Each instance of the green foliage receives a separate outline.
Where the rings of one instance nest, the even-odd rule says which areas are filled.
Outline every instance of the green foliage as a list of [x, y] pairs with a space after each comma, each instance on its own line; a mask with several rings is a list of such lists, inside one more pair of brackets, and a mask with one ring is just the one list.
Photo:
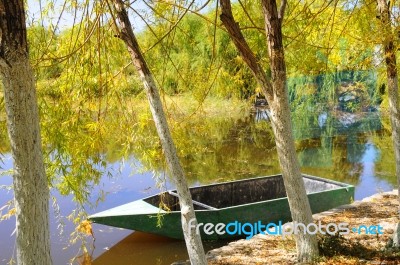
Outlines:
[[[0, 156], [1, 158], [1, 154], [7, 151], [10, 147], [9, 143], [8, 138], [6, 127], [6, 118], [4, 101], [4, 97], [2, 91], [0, 93]], [[0, 86], [1, 89], [4, 87]], [[0, 161], [1, 163], [1, 159]]]
[[[122, 157], [135, 156], [145, 168], [156, 170], [163, 169], [165, 164], [149, 111], [142, 95], [142, 85], [130, 60], [122, 41], [114, 37], [113, 24], [102, 1], [86, 7], [92, 10], [92, 15], [77, 21], [73, 27], [61, 30], [45, 24], [33, 24], [28, 31], [31, 59], [36, 75], [40, 105], [44, 149], [47, 155], [48, 173], [52, 184], [60, 188], [63, 194], [74, 193], [77, 202], [84, 202], [92, 187], [106, 170], [106, 164]], [[213, 146], [214, 142], [227, 141], [232, 138], [242, 138], [246, 143], [250, 134], [252, 144], [261, 149], [272, 149], [272, 140], [260, 132], [271, 130], [268, 126], [258, 124], [247, 130], [234, 130], [241, 127], [240, 121], [233, 118], [228, 123], [225, 117], [229, 111], [243, 104], [235, 99], [251, 99], [259, 90], [251, 74], [219, 22], [218, 11], [211, 9], [203, 14], [192, 14], [179, 7], [185, 1], [178, 1], [174, 7], [168, 0], [148, 3], [153, 8], [146, 20], [151, 27], [138, 34], [139, 42], [159, 86], [166, 105], [172, 132], [182, 159], [189, 161], [188, 172], [194, 172], [194, 168], [200, 168], [211, 177], [219, 172], [209, 172], [210, 168], [217, 168], [223, 158], [216, 156], [216, 150], [229, 150], [229, 145]], [[338, 87], [349, 80], [361, 83], [373, 102], [380, 102], [382, 95], [376, 92], [377, 84], [383, 83], [381, 75], [376, 76], [374, 50], [381, 39], [375, 18], [375, 7], [364, 2], [354, 5], [340, 1], [317, 1], [289, 1], [283, 27], [285, 51], [288, 73], [288, 86], [293, 110], [297, 111], [294, 120], [297, 124], [318, 124], [317, 116], [307, 115], [313, 112], [321, 113], [336, 105]], [[249, 44], [268, 75], [268, 58], [262, 13], [258, 5], [252, 1], [244, 0], [233, 5], [233, 11]], [[228, 165], [236, 170], [238, 175], [250, 166], [233, 157], [226, 160]], [[229, 151], [244, 160], [250, 153], [247, 143], [238, 149]], [[71, 2], [65, 10], [85, 12], [85, 3]], [[216, 99], [227, 112], [216, 111], [218, 103], [206, 103], [208, 95]], [[0, 94], [0, 122], [4, 123], [1, 101]], [[268, 168], [273, 166], [265, 164], [261, 155], [258, 162]], [[348, 110], [360, 109], [351, 102]], [[323, 107], [315, 103], [322, 101], [328, 103]], [[51, 12], [55, 7], [48, 6], [45, 12]], [[5, 130], [0, 129], [0, 135], [5, 135]], [[223, 118], [212, 115], [219, 112]], [[209, 163], [200, 166], [205, 159]], [[382, 67], [377, 68], [382, 74]]]
[[[388, 180], [394, 185], [397, 185], [396, 172], [395, 154], [394, 152], [392, 138], [390, 137], [384, 137], [392, 134], [392, 131], [389, 118], [383, 118], [382, 121], [382, 131], [373, 135], [373, 140], [376, 144], [379, 149], [382, 150], [381, 157], [380, 161], [377, 161], [375, 168], [376, 174], [379, 176], [390, 176]], [[384, 161], [391, 161], [388, 163], [382, 162]]]
[[45, 79], [43, 80], [58, 78], [61, 74], [62, 69], [60, 64], [58, 64], [57, 56], [58, 36], [53, 34], [53, 30], [44, 28], [43, 26], [37, 25], [29, 27], [27, 33], [29, 49], [29, 54], [34, 71], [35, 71], [36, 79]]
[[[252, 98], [259, 90], [250, 72], [247, 68], [224, 30], [219, 27], [218, 14], [213, 8], [203, 15], [192, 14], [167, 2], [152, 2], [153, 11], [148, 20], [151, 27], [138, 34], [139, 42], [159, 85], [166, 94], [171, 95], [183, 93], [191, 93], [199, 103], [208, 95], [220, 97], [245, 99]], [[308, 76], [317, 77], [325, 74], [323, 84], [316, 93], [324, 93], [319, 97], [330, 101], [334, 100], [334, 92], [339, 73], [372, 69], [374, 65], [374, 51], [377, 42], [371, 42], [371, 36], [380, 39], [371, 5], [362, 3], [353, 6], [345, 2], [306, 1], [302, 2], [289, 3], [283, 26], [285, 53], [289, 77]], [[130, 61], [121, 41], [113, 37], [112, 22], [104, 18], [102, 23], [87, 19], [56, 35], [52, 34], [52, 30], [36, 26], [30, 30], [30, 37], [33, 48], [32, 59], [38, 67], [38, 79], [47, 81], [52, 78], [59, 77], [53, 85], [46, 84], [40, 91], [56, 98], [79, 87], [79, 97], [100, 97], [116, 90], [120, 96], [128, 97], [139, 94], [142, 89], [133, 66], [128, 66]], [[245, 36], [264, 68], [269, 69], [262, 13], [254, 1], [242, 1], [233, 5], [234, 16], [239, 22]], [[304, 89], [309, 92], [310, 87], [304, 87], [299, 83], [293, 96], [298, 95], [302, 98]], [[374, 95], [375, 86], [368, 92]], [[214, 26], [211, 22], [218, 22]], [[329, 74], [333, 80], [329, 81]]]
[[[215, 25], [206, 25], [204, 18], [188, 13], [181, 21], [177, 27], [173, 28], [166, 22], [158, 24], [150, 31], [145, 31], [139, 36], [139, 40], [146, 54], [146, 58], [161, 88], [170, 95], [186, 92], [192, 93], [198, 101], [202, 101], [208, 94], [221, 97], [248, 98], [254, 93], [256, 86], [250, 72], [240, 58], [234, 46], [225, 32]], [[252, 35], [252, 45], [258, 45], [260, 41], [258, 32], [250, 31], [245, 35]], [[214, 21], [215, 11], [211, 10], [205, 17], [210, 21]], [[170, 33], [167, 37], [161, 40], [161, 36], [165, 36], [169, 31]], [[242, 10], [241, 16], [245, 18]], [[257, 55], [262, 59], [261, 53]]]
[[[70, 216], [78, 224], [84, 218], [82, 205], [86, 204], [92, 189], [104, 174], [111, 174], [107, 165], [120, 159], [134, 157], [143, 170], [164, 171], [165, 164], [159, 140], [146, 102], [142, 94], [142, 85], [121, 40], [114, 37], [113, 25], [101, 1], [85, 7], [85, 2], [67, 2], [67, 10], [80, 13], [93, 8], [91, 15], [78, 19], [73, 27], [62, 30], [46, 23], [34, 23], [28, 31], [31, 60], [36, 77], [40, 104], [41, 124], [47, 171], [51, 185], [65, 195], [73, 194], [79, 209]], [[219, 22], [218, 13], [212, 9], [202, 15], [186, 13], [184, 9], [171, 6], [170, 1], [149, 1], [154, 9], [151, 16], [146, 18], [152, 27], [138, 33], [138, 39], [162, 92], [173, 137], [190, 182], [212, 182], [280, 172], [271, 128], [267, 122], [252, 123], [249, 127], [248, 107], [242, 99], [251, 99], [259, 90], [251, 74]], [[299, 158], [304, 172], [336, 179], [353, 174], [348, 182], [357, 183], [361, 170], [359, 160], [366, 146], [342, 135], [349, 132], [338, 123], [338, 117], [329, 116], [322, 127], [319, 123], [319, 116], [336, 104], [338, 86], [349, 81], [360, 83], [374, 104], [383, 100], [383, 106], [387, 105], [386, 95], [378, 93], [377, 86], [385, 83], [384, 70], [376, 55], [376, 44], [383, 42], [375, 17], [375, 5], [361, 1], [356, 6], [344, 1], [289, 1], [283, 27], [286, 60], [288, 72], [288, 85], [293, 111], [294, 134], [298, 142]], [[233, 11], [252, 49], [268, 75], [268, 58], [262, 13], [258, 1], [243, 0], [234, 4]], [[378, 174], [394, 177], [395, 167], [385, 161], [394, 161], [390, 138], [377, 134], [373, 138], [381, 150], [387, 150], [376, 167]], [[0, 153], [9, 151], [5, 122], [4, 99], [0, 91]], [[375, 130], [376, 124], [373, 120], [355, 124], [361, 132]], [[349, 102], [348, 110], [353, 111], [361, 108], [354, 102]], [[384, 133], [390, 133], [388, 121], [384, 121]], [[358, 140], [365, 144], [368, 136], [361, 135]], [[54, 9], [51, 2], [42, 16]], [[184, 5], [186, 1], [178, 1], [177, 5]], [[395, 184], [395, 178], [388, 178], [391, 183]], [[317, 102], [328, 102], [319, 106]]]

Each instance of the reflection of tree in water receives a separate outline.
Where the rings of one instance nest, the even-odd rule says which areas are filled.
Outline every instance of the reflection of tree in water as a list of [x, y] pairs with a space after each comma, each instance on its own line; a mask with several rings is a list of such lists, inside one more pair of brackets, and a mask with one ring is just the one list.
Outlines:
[[[251, 121], [252, 117], [248, 117], [238, 120], [224, 120], [225, 125], [223, 130], [218, 134], [223, 135], [222, 139], [208, 139], [208, 143], [204, 143], [207, 147], [207, 152], [202, 152], [191, 154], [189, 159], [185, 156], [183, 163], [187, 173], [193, 177], [203, 182], [214, 181], [217, 179], [222, 180], [246, 178], [247, 177], [271, 174], [279, 172], [279, 170], [273, 137], [269, 124], [264, 122], [260, 123], [255, 123]], [[192, 135], [194, 142], [198, 142], [200, 135]]]
[[346, 136], [337, 136], [335, 137], [329, 137], [313, 140], [312, 146], [307, 146], [311, 141], [304, 141], [300, 144], [299, 157], [303, 172], [310, 174], [355, 184], [360, 176], [362, 164], [360, 163], [351, 163], [348, 158], [349, 150], [347, 146]]
[[[202, 182], [212, 182], [230, 179], [237, 179], [252, 176], [272, 174], [280, 171], [270, 124], [264, 119], [255, 121], [255, 115], [246, 118], [237, 120], [233, 119], [216, 119], [196, 121], [202, 123], [209, 123], [208, 128], [213, 128], [213, 134], [220, 137], [210, 137], [204, 138], [199, 132], [191, 131], [190, 136], [183, 137], [189, 137], [194, 144], [203, 146], [203, 152], [193, 152], [184, 156], [183, 163], [192, 180], [198, 180]], [[325, 112], [319, 113], [326, 116], [322, 119], [312, 111], [309, 111], [306, 116], [303, 112], [296, 112], [293, 118], [294, 132], [297, 142], [298, 155], [303, 172], [311, 174], [356, 184], [363, 170], [362, 159], [366, 150], [366, 145], [371, 134], [381, 129], [380, 116], [376, 113], [371, 113], [362, 117], [351, 124], [343, 124], [335, 116]]]
[[361, 175], [363, 167], [361, 160], [365, 152], [365, 143], [367, 142], [367, 138], [363, 135], [359, 135], [349, 134], [351, 135], [336, 137], [335, 149], [335, 153], [333, 157], [334, 161], [334, 165], [332, 173], [337, 174], [336, 179], [341, 180], [345, 180], [352, 183], [356, 184], [358, 181]]
[[380, 150], [380, 158], [375, 164], [375, 173], [378, 177], [387, 179], [391, 183], [394, 185], [397, 185], [396, 172], [396, 166], [393, 148], [393, 144], [391, 134], [391, 127], [390, 123], [389, 118], [383, 118], [382, 121], [382, 130], [372, 135], [372, 139], [377, 148]]
[[[280, 172], [272, 131], [269, 122], [264, 119], [255, 122], [255, 116], [236, 117], [227, 117], [223, 115], [209, 116], [200, 113], [183, 120], [170, 120], [174, 139], [188, 177], [191, 184], [198, 181], [204, 183], [272, 174]], [[66, 160], [71, 159], [75, 165], [87, 165], [88, 173], [73, 184], [78, 186], [93, 180], [87, 177], [92, 169], [89, 165], [92, 161], [112, 163], [132, 155], [145, 169], [162, 172], [164, 167], [164, 163], [158, 138], [149, 113], [141, 112], [126, 116], [108, 114], [101, 127], [101, 138], [94, 142], [90, 140], [96, 134], [96, 130], [88, 131], [88, 123], [92, 122], [91, 116], [81, 116], [78, 122], [69, 127], [61, 126], [64, 119], [56, 120], [49, 118], [45, 123], [52, 124], [44, 134], [53, 147], [62, 146]], [[300, 108], [293, 114], [294, 134], [297, 141], [299, 159], [305, 173], [355, 183], [360, 174], [361, 168], [360, 160], [365, 152], [365, 144], [371, 131], [378, 131], [381, 126], [379, 115], [372, 113], [353, 123], [345, 126], [335, 117], [326, 111], [318, 111], [309, 104]], [[96, 177], [102, 172], [96, 172]]]
[[[322, 112], [318, 113], [311, 116], [302, 117], [300, 113], [295, 116], [294, 120], [295, 134], [297, 139], [299, 139], [298, 150], [298, 156], [304, 172], [329, 178], [349, 182], [354, 184], [358, 182], [360, 176], [363, 170], [363, 166], [362, 159], [366, 150], [366, 145], [371, 134], [381, 129], [380, 116], [376, 113], [363, 114], [353, 122], [343, 124], [340, 119], [330, 113]], [[323, 115], [324, 119], [319, 118]]]
[[[376, 91], [376, 73], [372, 71], [341, 71], [317, 76], [302, 76], [288, 80], [288, 86], [291, 97], [293, 113], [294, 136], [298, 143], [298, 156], [304, 172], [353, 183], [357, 183], [363, 168], [362, 158], [365, 154], [368, 137], [382, 130], [380, 115], [372, 105], [380, 102], [379, 95]], [[357, 103], [352, 98], [339, 94], [344, 91], [348, 93], [359, 92], [365, 97], [365, 104], [369, 104], [368, 108], [356, 108], [350, 113], [337, 108], [341, 96], [348, 103]]]
[[269, 109], [265, 108], [257, 108], [257, 106], [251, 116], [253, 116], [255, 122], [268, 121], [270, 120], [270, 114]]

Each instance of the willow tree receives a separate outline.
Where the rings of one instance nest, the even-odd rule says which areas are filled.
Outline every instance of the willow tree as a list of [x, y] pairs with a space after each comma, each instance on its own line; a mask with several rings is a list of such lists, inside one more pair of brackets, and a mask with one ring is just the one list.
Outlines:
[[[276, 0], [262, 0], [261, 3], [264, 17], [271, 74], [271, 78], [269, 80], [263, 68], [255, 56], [243, 35], [239, 26], [233, 16], [230, 0], [220, 0], [222, 12], [220, 18], [241, 56], [253, 73], [263, 92], [270, 107], [272, 127], [274, 132], [279, 161], [293, 221], [304, 224], [308, 224], [313, 222], [311, 209], [308, 200], [298, 160], [296, 154], [294, 139], [293, 140], [288, 94], [286, 83], [286, 70], [282, 34], [282, 23], [286, 5], [286, 1], [282, 0], [280, 8], [277, 7]], [[318, 246], [316, 236], [302, 231], [296, 235], [296, 241], [298, 260], [302, 262], [308, 262], [313, 260], [318, 254]]]
[[47, 178], [45, 172], [42, 153], [38, 110], [35, 85], [33, 73], [29, 60], [24, 6], [25, 0], [0, 0], [0, 71], [4, 92], [8, 133], [11, 144], [12, 155], [14, 162], [13, 181], [16, 215], [16, 244], [17, 248], [16, 255], [18, 265], [29, 265], [36, 264], [45, 265], [52, 264], [50, 253], [49, 224], [49, 192]]
[[[383, 39], [382, 43], [384, 50], [384, 56], [386, 64], [386, 73], [388, 89], [389, 108], [392, 131], [392, 138], [395, 155], [396, 165], [396, 173], [398, 186], [399, 198], [400, 201], [400, 116], [398, 84], [396, 53], [397, 49], [395, 46], [392, 24], [390, 1], [384, 0], [377, 0], [378, 9], [380, 14], [379, 19], [380, 17]], [[400, 226], [398, 223], [397, 228], [394, 234], [393, 241], [393, 246], [400, 247]]]
[[200, 235], [196, 233], [196, 226], [189, 226], [189, 222], [196, 219], [193, 204], [185, 175], [179, 160], [176, 149], [168, 125], [166, 117], [164, 113], [163, 108], [158, 89], [152, 74], [145, 60], [141, 51], [122, 0], [113, 0], [116, 17], [116, 22], [119, 28], [118, 37], [124, 41], [130, 54], [133, 63], [138, 73], [143, 84], [149, 102], [150, 108], [160, 140], [168, 167], [170, 173], [174, 182], [178, 194], [181, 211], [181, 220], [183, 232], [189, 257], [192, 264], [202, 265], [207, 263]]

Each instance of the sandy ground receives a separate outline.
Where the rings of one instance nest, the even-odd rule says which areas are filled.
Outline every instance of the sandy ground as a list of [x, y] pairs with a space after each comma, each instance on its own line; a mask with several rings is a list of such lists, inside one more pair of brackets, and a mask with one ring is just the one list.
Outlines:
[[[392, 235], [396, 224], [399, 220], [398, 216], [399, 202], [396, 190], [391, 192], [381, 193], [353, 203], [319, 214], [314, 215], [316, 223], [321, 222], [321, 224], [347, 222], [350, 229], [356, 228], [356, 231], [345, 235], [318, 235], [321, 257], [312, 264], [400, 264], [400, 251], [389, 247]], [[249, 240], [244, 239], [230, 243], [226, 246], [213, 250], [208, 253], [209, 264], [233, 264], [237, 265], [244, 264], [296, 264], [296, 246], [293, 236], [285, 236], [258, 235]], [[365, 229], [361, 228], [358, 234], [359, 225], [374, 226], [366, 235]], [[378, 234], [378, 228], [381, 233], [383, 234]]]

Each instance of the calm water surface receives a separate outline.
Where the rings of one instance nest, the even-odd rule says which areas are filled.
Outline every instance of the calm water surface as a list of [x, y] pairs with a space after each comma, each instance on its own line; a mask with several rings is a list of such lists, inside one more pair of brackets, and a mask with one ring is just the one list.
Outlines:
[[[378, 113], [367, 113], [359, 117], [348, 116], [344, 117], [333, 114], [321, 113], [311, 116], [294, 118], [294, 131], [302, 172], [353, 184], [356, 186], [355, 199], [361, 199], [374, 193], [393, 189], [395, 184], [395, 165], [387, 119], [381, 119]], [[187, 258], [184, 242], [141, 233], [98, 225], [93, 225], [95, 240], [87, 236], [85, 244], [91, 256], [79, 256], [81, 243], [70, 244], [70, 235], [74, 228], [67, 216], [76, 208], [71, 196], [62, 196], [54, 189], [52, 195], [54, 203], [52, 207], [51, 226], [52, 250], [54, 264], [67, 264], [76, 256], [74, 264], [94, 264], [98, 265], [121, 264], [155, 264], [160, 265]], [[239, 120], [217, 122], [213, 125], [220, 128], [222, 136], [216, 141], [214, 136], [210, 142], [202, 136], [198, 141], [198, 145], [204, 145], [203, 151], [183, 158], [184, 167], [192, 186], [248, 177], [280, 173], [273, 138], [264, 113]], [[86, 209], [89, 214], [120, 205], [158, 192], [154, 185], [155, 181], [151, 172], [133, 173], [139, 170], [131, 165], [141, 163], [136, 158], [132, 157], [125, 160], [121, 159], [107, 166], [108, 170], [114, 172], [113, 177], [105, 175], [91, 193], [93, 201], [97, 199], [101, 191], [105, 192], [105, 200], [98, 203], [95, 209], [89, 207]], [[5, 264], [13, 254], [15, 238], [13, 234], [15, 219], [0, 221], [0, 264]], [[12, 199], [12, 193], [3, 188], [0, 192], [0, 207]], [[5, 154], [2, 169], [8, 169], [12, 167], [11, 155]], [[10, 185], [12, 180], [10, 176], [0, 176], [0, 186]], [[206, 243], [205, 249], [210, 249], [223, 245], [224, 242]], [[190, 134], [193, 140], [196, 145], [197, 138]], [[172, 187], [167, 179], [166, 188]]]

